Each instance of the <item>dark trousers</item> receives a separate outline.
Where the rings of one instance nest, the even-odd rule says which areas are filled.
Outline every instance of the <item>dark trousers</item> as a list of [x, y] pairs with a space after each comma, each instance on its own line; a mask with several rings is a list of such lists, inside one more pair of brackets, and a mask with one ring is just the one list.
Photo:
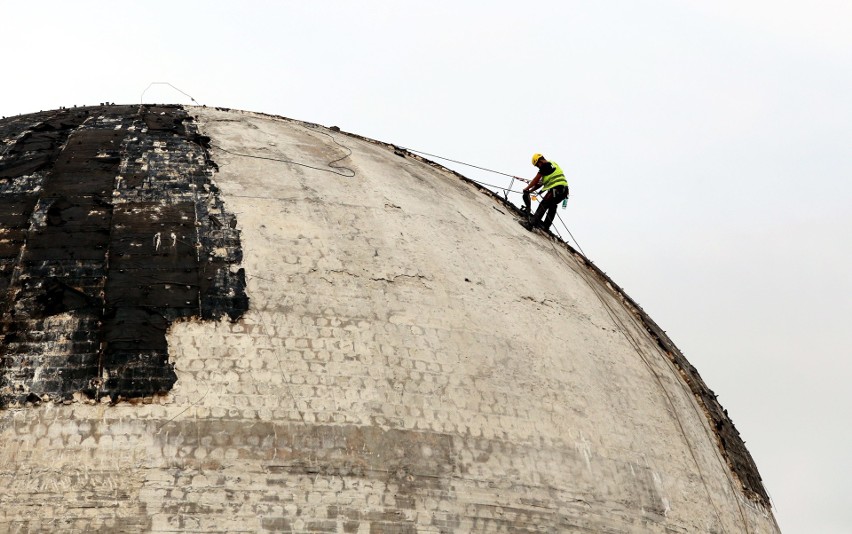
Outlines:
[[[556, 211], [560, 202], [567, 198], [569, 191], [567, 186], [560, 185], [548, 190], [538, 207], [535, 213], [532, 217], [531, 222], [540, 226], [545, 229], [549, 229], [556, 215]], [[545, 220], [541, 223], [543, 215]]]

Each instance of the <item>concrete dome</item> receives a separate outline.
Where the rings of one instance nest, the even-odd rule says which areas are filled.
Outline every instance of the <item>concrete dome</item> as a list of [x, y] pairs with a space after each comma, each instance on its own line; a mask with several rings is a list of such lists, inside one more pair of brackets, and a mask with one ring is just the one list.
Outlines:
[[300, 121], [223, 109], [159, 106], [102, 106], [39, 113], [0, 121], [0, 311], [2, 318], [0, 406], [0, 531], [138, 531], [399, 533], [412, 532], [779, 532], [754, 463], [716, 397], [667, 337], [617, 285], [563, 242], [520, 227], [514, 207], [451, 171], [387, 144]]

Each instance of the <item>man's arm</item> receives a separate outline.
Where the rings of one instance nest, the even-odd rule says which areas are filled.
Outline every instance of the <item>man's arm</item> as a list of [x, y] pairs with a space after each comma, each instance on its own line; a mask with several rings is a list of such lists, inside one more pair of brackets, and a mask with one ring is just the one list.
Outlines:
[[538, 173], [535, 177], [529, 184], [529, 185], [524, 188], [524, 192], [528, 192], [537, 190], [540, 185], [541, 179], [541, 173]]

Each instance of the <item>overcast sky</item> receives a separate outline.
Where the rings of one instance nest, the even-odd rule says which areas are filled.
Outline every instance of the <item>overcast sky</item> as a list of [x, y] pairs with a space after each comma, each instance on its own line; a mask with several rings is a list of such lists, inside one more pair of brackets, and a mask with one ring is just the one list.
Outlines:
[[[0, 113], [6, 116], [83, 104], [146, 102], [192, 103], [182, 92], [150, 82], [169, 82], [202, 104], [258, 111], [311, 121], [516, 175], [533, 177], [530, 155], [540, 151], [568, 172], [572, 199], [560, 214], [586, 253], [665, 329], [726, 407], [757, 462], [784, 533], [852, 533], [852, 274], [852, 4], [849, 0], [449, 1], [136, 2], [1, 1], [0, 34], [4, 45]], [[456, 166], [471, 178], [507, 186], [508, 178]]]

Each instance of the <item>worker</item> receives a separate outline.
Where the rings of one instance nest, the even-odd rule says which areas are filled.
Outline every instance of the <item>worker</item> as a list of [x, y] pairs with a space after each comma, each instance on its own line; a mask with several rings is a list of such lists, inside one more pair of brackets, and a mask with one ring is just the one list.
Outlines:
[[[540, 153], [535, 153], [532, 158], [532, 164], [537, 167], [539, 171], [535, 177], [523, 191], [523, 199], [527, 214], [527, 220], [521, 223], [529, 230], [538, 227], [545, 230], [549, 229], [555, 216], [559, 203], [567, 198], [569, 193], [567, 181], [561, 168], [555, 162], [549, 161]], [[535, 213], [531, 215], [531, 203], [530, 194], [538, 189], [541, 186], [544, 196]]]

